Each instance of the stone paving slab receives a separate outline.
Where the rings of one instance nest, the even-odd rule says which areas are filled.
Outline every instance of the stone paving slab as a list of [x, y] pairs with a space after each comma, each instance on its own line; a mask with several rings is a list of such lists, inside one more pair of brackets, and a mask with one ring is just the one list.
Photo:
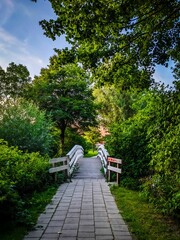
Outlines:
[[77, 177], [69, 183], [65, 183], [61, 185], [52, 199], [51, 203], [47, 206], [45, 210], [39, 217], [35, 229], [27, 234], [24, 238], [24, 240], [75, 240], [79, 240], [83, 239], [88, 240], [132, 240], [132, 239], [127, 226], [121, 216], [111, 193], [108, 185], [104, 178], [94, 178], [95, 174], [93, 172], [93, 177], [89, 179], [80, 177], [80, 179]]
[[[111, 194], [108, 185], [104, 179], [75, 179], [70, 183], [62, 184], [53, 198], [51, 203], [47, 206], [44, 212], [40, 215], [36, 226], [36, 230], [30, 232], [23, 240], [35, 240], [39, 239], [60, 240], [60, 239], [69, 240], [73, 239], [79, 240], [83, 239], [106, 240], [132, 240], [128, 228], [118, 211], [117, 207]], [[77, 197], [77, 191], [79, 192], [81, 197]]]

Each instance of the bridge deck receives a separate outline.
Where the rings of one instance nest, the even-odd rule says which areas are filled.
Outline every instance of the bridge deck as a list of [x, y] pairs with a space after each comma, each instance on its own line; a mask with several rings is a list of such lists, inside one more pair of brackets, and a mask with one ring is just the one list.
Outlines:
[[84, 239], [89, 240], [131, 240], [131, 237], [127, 227], [120, 214], [115, 203], [114, 199], [104, 178], [100, 172], [101, 164], [97, 158], [84, 158], [79, 161], [79, 169], [71, 183], [65, 183], [60, 186], [52, 201], [46, 208], [46, 209], [39, 217], [35, 230], [30, 232], [23, 240], [36, 240], [40, 239], [47, 240], [58, 240], [62, 239], [71, 240], [80, 240]]
[[96, 158], [85, 158], [79, 159], [78, 163], [79, 167], [78, 170], [73, 177], [75, 179], [104, 179], [104, 177], [100, 171], [100, 170], [102, 166], [100, 160], [95, 157]]

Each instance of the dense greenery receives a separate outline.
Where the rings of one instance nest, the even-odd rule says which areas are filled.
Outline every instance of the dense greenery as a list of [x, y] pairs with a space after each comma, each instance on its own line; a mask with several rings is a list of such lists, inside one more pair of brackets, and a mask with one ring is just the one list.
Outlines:
[[35, 102], [44, 110], [51, 115], [54, 121], [61, 132], [60, 134], [61, 144], [62, 149], [61, 154], [65, 152], [65, 147], [64, 143], [65, 139], [65, 134], [67, 127], [74, 128], [81, 131], [87, 128], [87, 127], [95, 124], [96, 110], [95, 105], [93, 101], [92, 90], [90, 89], [90, 85], [87, 73], [80, 67], [76, 64], [65, 64], [60, 65], [59, 62], [54, 62], [46, 69], [42, 69], [40, 76], [35, 78], [33, 82], [31, 90], [32, 94], [31, 95]]
[[23, 216], [18, 215], [18, 221], [21, 220], [23, 224], [16, 224], [18, 223], [11, 219], [6, 219], [6, 221], [3, 221], [5, 219], [1, 219], [2, 221], [0, 221], [1, 225], [0, 232], [0, 239], [7, 240], [13, 239], [14, 240], [22, 240], [24, 236], [31, 227], [34, 226], [40, 213], [42, 213], [47, 205], [48, 204], [50, 203], [53, 196], [57, 190], [58, 186], [58, 184], [52, 184], [49, 186], [46, 187], [48, 188], [43, 188], [42, 190], [37, 192], [35, 191], [32, 195], [28, 195], [24, 200], [26, 201], [23, 207]]
[[[71, 45], [71, 49], [56, 49], [56, 54], [50, 58], [50, 63], [47, 68], [41, 69], [41, 73], [31, 81], [27, 68], [20, 64], [10, 63], [6, 70], [0, 69], [0, 140], [0, 211], [1, 216], [16, 218], [16, 216], [23, 216], [24, 199], [35, 191], [39, 191], [42, 187], [51, 183], [51, 177], [48, 173], [49, 166], [48, 161], [50, 157], [66, 153], [75, 144], [80, 144], [88, 151], [90, 142], [94, 145], [100, 138], [96, 127], [97, 121], [107, 129], [109, 134], [106, 140], [106, 145], [110, 154], [123, 159], [122, 184], [127, 187], [140, 190], [145, 198], [153, 203], [165, 213], [179, 217], [180, 201], [180, 164], [179, 160], [180, 156], [179, 148], [180, 144], [180, 119], [179, 44], [178, 38], [179, 28], [179, 12], [180, 6], [178, 0], [147, 0], [143, 1], [127, 0], [122, 1], [106, 0], [73, 0], [55, 1], [49, 0], [57, 16], [55, 20], [42, 20], [41, 24], [47, 36], [53, 39], [63, 34]], [[153, 74], [157, 63], [168, 67], [169, 60], [173, 61], [174, 65], [173, 73], [176, 81], [172, 90], [154, 84]], [[97, 119], [97, 105], [99, 110]], [[85, 138], [82, 137], [85, 132]]]
[[132, 109], [136, 112], [132, 116], [120, 123], [112, 123], [110, 127], [110, 135], [107, 139], [107, 146], [110, 154], [123, 158], [123, 166], [122, 183], [125, 186], [136, 189], [141, 185], [144, 193], [149, 200], [154, 202], [164, 213], [179, 214], [180, 202], [179, 194], [180, 170], [180, 165], [179, 160], [180, 154], [178, 150], [180, 143], [179, 133], [180, 129], [180, 121], [179, 94], [178, 90], [174, 91], [170, 90], [166, 92], [163, 88], [161, 91], [153, 91], [153, 90], [140, 93], [136, 96], [132, 105]]
[[35, 152], [39, 151], [42, 154], [52, 154], [53, 152], [52, 148], [55, 143], [55, 138], [53, 135], [53, 124], [49, 117], [49, 120], [44, 112], [40, 111], [39, 108], [32, 103], [21, 99], [11, 100], [13, 99], [8, 99], [3, 102], [0, 106], [0, 138], [6, 140], [12, 146], [18, 146], [18, 148], [24, 151]]
[[26, 87], [27, 87], [31, 80], [29, 71], [28, 70], [26, 66], [24, 66], [21, 64], [18, 65], [13, 62], [9, 64], [6, 70], [6, 71], [1, 68], [3, 67], [0, 67], [0, 99], [12, 97], [11, 98], [21, 97], [24, 96]]
[[91, 147], [91, 148], [94, 152], [96, 149], [96, 144], [101, 142], [102, 138], [100, 131], [101, 130], [97, 127], [91, 127], [90, 126], [89, 131], [84, 132], [84, 137]]
[[51, 177], [48, 172], [49, 166], [49, 160], [47, 156], [43, 157], [38, 153], [24, 153], [16, 147], [9, 147], [6, 141], [0, 140], [0, 191], [1, 195], [0, 200], [0, 215], [6, 217], [10, 217], [19, 221], [26, 221], [23, 217], [25, 209], [24, 208], [25, 200], [24, 202], [24, 197], [36, 190], [37, 191], [43, 189], [43, 187], [50, 183]]
[[67, 127], [66, 134], [65, 143], [65, 147], [64, 151], [67, 153], [68, 152], [72, 149], [75, 144], [80, 145], [82, 146], [84, 150], [84, 154], [86, 154], [91, 147], [82, 134], [78, 133], [77, 129], [69, 127], [68, 129]]
[[[134, 70], [138, 65], [146, 71], [152, 71], [155, 64], [167, 64], [170, 58], [176, 62], [178, 67], [178, 53], [179, 13], [180, 4], [178, 0], [148, 0], [144, 1], [128, 0], [123, 1], [105, 0], [88, 0], [70, 1], [72, 0], [57, 1], [49, 0], [57, 16], [57, 19], [45, 20], [40, 22], [47, 36], [53, 39], [63, 34], [66, 34], [66, 38], [73, 46], [76, 50], [79, 57], [84, 63], [87, 66], [95, 67], [103, 62], [108, 64], [111, 63], [115, 66], [117, 62], [120, 70], [123, 65], [134, 66]], [[116, 57], [121, 58], [117, 61]]]

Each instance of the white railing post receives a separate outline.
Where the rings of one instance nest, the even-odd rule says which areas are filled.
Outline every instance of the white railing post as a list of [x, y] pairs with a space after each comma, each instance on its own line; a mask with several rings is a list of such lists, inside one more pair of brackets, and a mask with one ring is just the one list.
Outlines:
[[75, 145], [68, 153], [66, 156], [69, 158], [69, 175], [73, 175], [72, 174], [74, 170], [74, 168], [79, 158], [83, 157], [84, 153], [84, 151], [83, 147], [79, 145]]
[[67, 177], [70, 178], [71, 177], [70, 174], [70, 169], [69, 162], [70, 160], [68, 155], [67, 158]]
[[98, 157], [100, 158], [104, 171], [105, 177], [107, 173], [107, 158], [109, 155], [108, 151], [105, 149], [104, 145], [100, 145], [98, 148]]
[[[56, 179], [56, 174], [57, 172], [66, 170], [67, 172], [67, 177], [70, 178], [73, 172], [75, 166], [79, 158], [83, 157], [84, 153], [84, 151], [83, 147], [79, 145], [75, 145], [68, 153], [66, 156], [67, 157], [55, 158], [49, 160], [51, 161], [48, 161], [52, 164], [52, 168], [49, 169], [49, 173], [55, 173], [55, 177]], [[56, 166], [57, 163], [59, 163], [62, 165], [60, 166]]]
[[111, 157], [110, 157], [108, 152], [105, 148], [104, 145], [100, 145], [98, 149], [98, 156], [100, 159], [101, 160], [104, 171], [104, 174], [108, 181], [112, 180], [111, 179], [111, 172], [117, 173], [116, 174], [116, 179], [118, 185], [120, 181], [120, 175], [122, 171], [120, 167], [121, 163], [122, 165], [122, 161], [123, 160]]

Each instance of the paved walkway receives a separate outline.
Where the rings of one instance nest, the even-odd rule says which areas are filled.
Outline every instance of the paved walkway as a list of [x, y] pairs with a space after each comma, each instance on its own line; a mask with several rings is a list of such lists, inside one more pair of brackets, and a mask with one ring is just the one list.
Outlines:
[[73, 177], [75, 179], [104, 179], [104, 177], [100, 171], [100, 170], [102, 166], [100, 160], [95, 157], [93, 158], [85, 158], [79, 159], [78, 163], [79, 167], [78, 170]]
[[45, 211], [39, 217], [35, 230], [30, 232], [23, 240], [37, 240], [41, 239], [46, 240], [83, 240], [131, 240], [131, 237], [127, 227], [120, 214], [115, 203], [108, 186], [100, 172], [101, 164], [97, 158], [84, 158], [79, 161], [79, 170], [70, 183], [65, 183], [60, 186], [51, 203], [47, 206]]

